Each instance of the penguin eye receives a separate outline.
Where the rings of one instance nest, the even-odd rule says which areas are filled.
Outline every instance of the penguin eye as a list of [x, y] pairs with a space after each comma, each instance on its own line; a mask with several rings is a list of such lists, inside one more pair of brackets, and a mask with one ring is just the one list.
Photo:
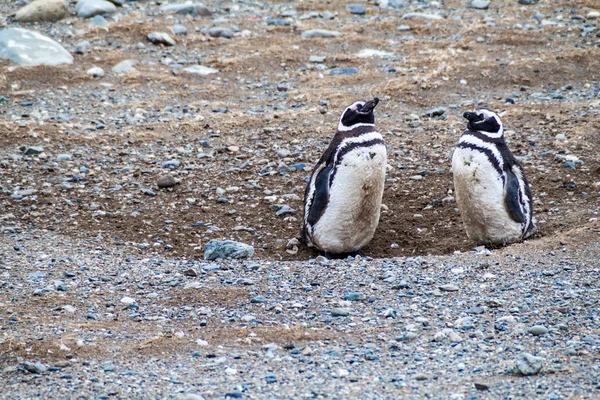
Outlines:
[[357, 104], [357, 110], [361, 110], [363, 108], [363, 104], [359, 104], [361, 103]]

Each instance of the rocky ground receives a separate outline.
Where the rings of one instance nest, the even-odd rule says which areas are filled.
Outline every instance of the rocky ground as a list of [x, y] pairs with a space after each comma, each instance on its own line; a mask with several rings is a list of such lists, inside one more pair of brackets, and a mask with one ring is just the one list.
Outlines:
[[[28, 67], [0, 60], [0, 362], [7, 398], [53, 397], [175, 397], [191, 392], [207, 398], [293, 398], [498, 397], [591, 398], [599, 396], [598, 213], [600, 206], [600, 45], [598, 4], [592, 0], [554, 1], [398, 1], [362, 2], [355, 6], [336, 1], [206, 2], [209, 15], [172, 14], [166, 2], [131, 1], [94, 18], [77, 17], [75, 3], [68, 3], [68, 16], [55, 22], [17, 23], [24, 1], [0, 3], [0, 26], [32, 29], [59, 42], [74, 58], [72, 65]], [[381, 223], [374, 239], [357, 260], [324, 261], [306, 248], [287, 244], [298, 235], [305, 180], [334, 132], [340, 112], [354, 100], [381, 97], [375, 121], [388, 146], [389, 164]], [[465, 125], [462, 113], [482, 104], [502, 111], [508, 144], [524, 165], [533, 193], [537, 235], [526, 243], [500, 250], [471, 252], [454, 201], [449, 156]], [[254, 259], [243, 262], [199, 262], [210, 239], [233, 239], [255, 247]], [[515, 362], [524, 352], [543, 359], [540, 373], [524, 378]], [[313, 37], [315, 29], [330, 30], [329, 37]]]

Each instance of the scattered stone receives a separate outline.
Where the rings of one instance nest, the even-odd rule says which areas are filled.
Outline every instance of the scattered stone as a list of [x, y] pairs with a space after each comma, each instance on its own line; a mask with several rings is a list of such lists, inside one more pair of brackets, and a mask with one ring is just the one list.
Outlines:
[[125, 73], [133, 71], [136, 71], [135, 65], [139, 63], [139, 61], [131, 59], [127, 60], [122, 61], [116, 65], [112, 68], [112, 72], [119, 73]]
[[63, 0], [36, 0], [19, 9], [16, 13], [14, 19], [19, 22], [36, 22], [47, 21], [52, 22], [57, 21], [67, 16], [68, 12], [68, 4]]
[[314, 30], [309, 30], [302, 32], [301, 36], [303, 39], [322, 38], [330, 38], [337, 37], [341, 35], [341, 33], [336, 31], [324, 30], [320, 29], [316, 29]]
[[259, 304], [262, 303], [266, 303], [267, 301], [267, 299], [263, 296], [256, 296], [251, 299], [251, 303]]
[[171, 30], [175, 35], [183, 36], [187, 35], [187, 29], [185, 26], [179, 25], [174, 25]]
[[441, 116], [446, 112], [446, 108], [442, 107], [437, 107], [439, 108], [434, 108], [429, 110], [424, 114], [427, 116], [432, 117], [436, 117]]
[[331, 315], [335, 317], [341, 316], [342, 317], [349, 316], [351, 312], [351, 309], [347, 308], [339, 307], [341, 308], [332, 308], [330, 311]]
[[20, 65], [27, 66], [70, 64], [73, 62], [73, 57], [57, 42], [37, 32], [20, 28], [8, 28], [0, 31], [0, 58], [8, 59]]
[[524, 5], [532, 5], [537, 4], [539, 0], [518, 0], [518, 3]]
[[528, 353], [523, 353], [518, 356], [516, 363], [516, 368], [518, 372], [525, 376], [537, 375], [542, 368], [543, 362], [543, 358], [534, 356]]
[[309, 62], [320, 63], [322, 63], [326, 60], [326, 56], [321, 56], [311, 55], [309, 58]]
[[350, 4], [346, 6], [346, 7], [348, 11], [353, 14], [362, 15], [366, 14], [366, 9], [364, 5], [360, 4]]
[[249, 258], [254, 255], [254, 248], [248, 244], [227, 240], [223, 241], [217, 240], [211, 240], [205, 247], [204, 259], [212, 261], [218, 259], [240, 259]]
[[470, 7], [472, 8], [479, 9], [488, 9], [488, 8], [490, 4], [490, 0], [474, 0], [470, 3]]
[[427, 375], [423, 373], [417, 373], [419, 374], [415, 374], [414, 379], [418, 381], [424, 381], [428, 379], [429, 379], [428, 375]]
[[475, 388], [480, 391], [484, 391], [489, 390], [490, 386], [489, 384], [481, 381], [475, 381], [474, 384]]
[[22, 367], [27, 371], [34, 374], [40, 374], [45, 372], [49, 369], [39, 361], [34, 363], [32, 362], [23, 362]]
[[25, 155], [38, 155], [44, 152], [44, 148], [40, 146], [31, 146], [23, 149], [24, 156]]
[[537, 325], [530, 327], [528, 330], [529, 333], [535, 336], [540, 336], [545, 334], [548, 333], [548, 329], [545, 327], [541, 325]]
[[117, 10], [116, 6], [112, 3], [108, 1], [102, 0], [79, 0], [75, 7], [77, 13], [77, 17], [82, 18], [89, 18], [93, 17], [97, 15], [110, 14], [116, 12]]
[[97, 15], [92, 18], [91, 23], [92, 26], [105, 26], [108, 22], [104, 17], [100, 15]]
[[86, 74], [95, 78], [100, 78], [104, 76], [105, 74], [104, 70], [102, 68], [98, 67], [93, 67], [86, 72]]
[[438, 287], [441, 291], [450, 292], [455, 292], [459, 290], [460, 289], [456, 286], [452, 284], [445, 284], [447, 285], [442, 285]]
[[181, 163], [179, 160], [173, 159], [174, 160], [169, 160], [162, 163], [162, 167], [164, 168], [171, 169], [175, 169], [180, 167]]
[[205, 5], [201, 3], [188, 3], [184, 4], [167, 4], [162, 6], [161, 10], [166, 13], [170, 13], [187, 14], [195, 16], [211, 16], [212, 12]]
[[194, 393], [187, 393], [183, 396], [183, 400], [204, 400], [206, 399], [202, 396], [198, 394]]
[[408, 13], [402, 16], [401, 18], [402, 20], [409, 19], [417, 19], [436, 20], [441, 20], [444, 18], [441, 16], [436, 14], [432, 14], [416, 12], [411, 12], [413, 13]]
[[397, 27], [397, 30], [402, 32], [406, 32], [411, 30], [410, 26], [406, 25], [401, 25]]
[[360, 58], [379, 57], [389, 57], [394, 55], [393, 53], [379, 50], [371, 49], [364, 49], [360, 51], [360, 52], [355, 55]]
[[176, 44], [175, 40], [170, 37], [167, 33], [161, 32], [154, 32], [149, 34], [148, 34], [147, 38], [151, 43], [158, 44], [163, 44], [168, 46], [172, 46]]
[[166, 175], [159, 177], [157, 180], [157, 186], [160, 188], [168, 188], [176, 186], [179, 182], [171, 175]]
[[126, 296], [126, 297], [121, 298], [120, 302], [126, 305], [129, 305], [135, 303], [136, 301], [135, 299]]
[[231, 29], [227, 28], [219, 27], [214, 27], [209, 29], [208, 34], [212, 37], [216, 37], [216, 38], [220, 37], [229, 39], [233, 38], [234, 34], [234, 33]]
[[212, 68], [200, 65], [196, 65], [188, 67], [187, 67], [183, 69], [183, 71], [189, 73], [198, 75], [202, 76], [206, 76], [212, 74], [219, 73], [219, 70], [217, 69]]
[[71, 154], [58, 154], [56, 158], [57, 161], [72, 161], [73, 159]]
[[198, 273], [192, 268], [191, 268], [183, 271], [183, 275], [191, 277], [197, 277], [198, 275]]
[[358, 69], [356, 68], [338, 68], [330, 70], [330, 75], [347, 75], [356, 74], [358, 73]]
[[350, 301], [364, 301], [368, 298], [367, 297], [364, 293], [358, 292], [349, 292], [351, 293], [347, 293], [344, 297], [345, 300]]

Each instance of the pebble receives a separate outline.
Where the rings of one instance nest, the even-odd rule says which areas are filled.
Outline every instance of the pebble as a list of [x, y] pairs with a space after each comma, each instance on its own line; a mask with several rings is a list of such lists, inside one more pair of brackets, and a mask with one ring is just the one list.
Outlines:
[[266, 303], [267, 301], [267, 299], [263, 296], [256, 296], [251, 299], [251, 303], [259, 304], [262, 303]]
[[481, 381], [474, 381], [474, 385], [476, 389], [480, 391], [484, 391], [489, 390], [490, 386], [488, 383]]
[[516, 368], [518, 372], [525, 376], [535, 375], [541, 371], [543, 364], [543, 358], [534, 356], [528, 353], [522, 353], [517, 357], [516, 364]]
[[229, 39], [233, 38], [234, 34], [234, 33], [231, 29], [227, 28], [219, 27], [214, 27], [209, 29], [208, 34], [212, 37], [216, 37], [216, 38], [220, 37]]
[[317, 63], [321, 63], [325, 62], [326, 58], [326, 56], [321, 56], [311, 55], [309, 58], [309, 62]]
[[472, 8], [479, 9], [488, 9], [488, 8], [490, 4], [490, 0], [474, 0], [470, 3], [470, 7]]
[[132, 304], [136, 302], [135, 299], [126, 296], [126, 297], [121, 298], [120, 302], [124, 304], [128, 305]]
[[104, 76], [105, 74], [104, 70], [102, 68], [98, 67], [93, 67], [86, 72], [87, 74], [88, 75], [96, 78], [100, 78]]
[[103, 26], [107, 25], [108, 22], [103, 16], [99, 15], [95, 15], [91, 20], [91, 25], [94, 26]]
[[218, 240], [212, 240], [205, 246], [204, 259], [210, 261], [218, 259], [243, 259], [252, 257], [254, 254], [254, 248], [247, 244], [229, 240], [222, 241]]
[[401, 19], [417, 19], [436, 20], [441, 20], [444, 18], [443, 17], [437, 14], [432, 14], [417, 12], [411, 12], [413, 13], [409, 13], [402, 15]]
[[161, 10], [166, 13], [173, 13], [194, 15], [203, 16], [211, 16], [212, 12], [204, 4], [198, 3], [190, 3], [192, 2], [184, 4], [167, 4], [162, 6]]
[[181, 162], [179, 160], [173, 159], [171, 160], [169, 160], [162, 163], [162, 167], [164, 168], [171, 169], [175, 169], [181, 166]]
[[112, 68], [112, 71], [116, 73], [125, 73], [133, 71], [136, 71], [135, 64], [136, 66], [139, 62], [140, 61], [129, 59], [128, 60], [124, 60], [119, 63]]
[[330, 311], [331, 315], [335, 317], [342, 316], [342, 317], [349, 316], [351, 312], [351, 309], [341, 307], [343, 308], [332, 308]]
[[331, 69], [329, 73], [331, 75], [347, 75], [356, 74], [358, 73], [358, 69], [356, 68], [334, 68], [336, 69]]
[[166, 175], [159, 177], [157, 180], [157, 186], [160, 188], [168, 188], [176, 186], [179, 182], [171, 175]]
[[163, 44], [169, 46], [173, 46], [176, 44], [175, 40], [170, 37], [171, 36], [166, 33], [162, 32], [153, 32], [147, 35], [147, 37], [150, 42], [156, 44]]
[[406, 32], [411, 30], [411, 27], [407, 25], [401, 25], [397, 27], [397, 30], [402, 32]]
[[539, 0], [518, 0], [518, 3], [524, 5], [532, 5], [537, 4]]
[[301, 36], [303, 39], [322, 38], [330, 38], [337, 37], [341, 35], [341, 33], [336, 31], [324, 30], [320, 29], [316, 29], [314, 30], [309, 30], [302, 32]]
[[183, 69], [184, 72], [197, 75], [203, 76], [207, 76], [207, 75], [219, 73], [219, 71], [220, 70], [201, 65], [196, 65], [188, 67], [187, 67]]
[[366, 14], [366, 9], [364, 5], [360, 4], [350, 4], [346, 6], [346, 7], [349, 12], [353, 14], [362, 15]]
[[455, 292], [459, 290], [460, 289], [456, 286], [452, 284], [447, 284], [443, 285], [437, 287], [442, 291], [449, 292]]
[[394, 53], [379, 50], [373, 49], [363, 49], [356, 54], [356, 57], [362, 58], [379, 57], [389, 57], [394, 55]]
[[540, 336], [545, 334], [548, 333], [548, 329], [544, 326], [540, 325], [537, 325], [530, 327], [528, 330], [529, 333], [535, 336]]
[[77, 17], [82, 18], [89, 18], [93, 17], [97, 15], [110, 14], [116, 12], [117, 10], [116, 6], [112, 3], [108, 1], [102, 0], [80, 0], [76, 3], [75, 9], [77, 13]]
[[187, 35], [187, 29], [185, 26], [179, 25], [174, 25], [171, 30], [174, 34], [179, 36], [183, 36]]
[[182, 396], [183, 400], [205, 400], [205, 398], [199, 394], [195, 393], [186, 393], [183, 397]]
[[434, 108], [429, 110], [424, 114], [427, 116], [432, 117], [436, 117], [441, 116], [446, 113], [446, 108], [442, 107], [437, 107], [439, 108]]
[[31, 373], [38, 374], [40, 374], [45, 372], [49, 369], [45, 365], [38, 361], [39, 362], [23, 362], [22, 367], [27, 371]]
[[349, 292], [351, 293], [347, 293], [344, 297], [345, 300], [350, 301], [364, 301], [368, 298], [367, 297], [364, 293], [358, 292]]

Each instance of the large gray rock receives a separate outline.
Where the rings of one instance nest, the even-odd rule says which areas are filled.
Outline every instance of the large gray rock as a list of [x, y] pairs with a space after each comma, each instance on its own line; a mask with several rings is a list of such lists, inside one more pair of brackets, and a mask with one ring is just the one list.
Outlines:
[[26, 66], [70, 64], [74, 61], [70, 53], [63, 48], [59, 43], [35, 31], [19, 28], [10, 28], [0, 31], [0, 58], [9, 59], [20, 65]]
[[190, 3], [186, 4], [167, 4], [162, 6], [161, 9], [163, 12], [170, 13], [186, 14], [204, 16], [211, 16], [212, 12], [204, 4], [198, 3]]
[[212, 74], [218, 73], [219, 71], [220, 70], [200, 65], [192, 65], [194, 66], [187, 67], [183, 69], [183, 71], [189, 73], [198, 75], [202, 76], [206, 76]]
[[116, 6], [112, 3], [108, 1], [102, 0], [79, 0], [74, 9], [77, 11], [77, 17], [82, 18], [90, 18], [99, 15], [108, 14], [116, 12], [117, 10]]
[[65, 17], [68, 13], [68, 4], [63, 0], [36, 0], [31, 3], [23, 7], [16, 12], [15, 21], [22, 22], [57, 21]]
[[254, 249], [252, 246], [242, 243], [228, 240], [224, 241], [212, 240], [205, 247], [204, 260], [228, 259], [227, 258], [236, 259], [251, 258], [254, 254]]
[[136, 70], [134, 66], [139, 63], [137, 60], [129, 59], [130, 60], [125, 60], [116, 65], [112, 68], [112, 71], [116, 73], [125, 73], [133, 71], [137, 71]]
[[522, 375], [529, 376], [537, 374], [542, 368], [543, 362], [543, 358], [534, 356], [528, 353], [523, 353], [518, 356], [516, 363], [516, 368]]

